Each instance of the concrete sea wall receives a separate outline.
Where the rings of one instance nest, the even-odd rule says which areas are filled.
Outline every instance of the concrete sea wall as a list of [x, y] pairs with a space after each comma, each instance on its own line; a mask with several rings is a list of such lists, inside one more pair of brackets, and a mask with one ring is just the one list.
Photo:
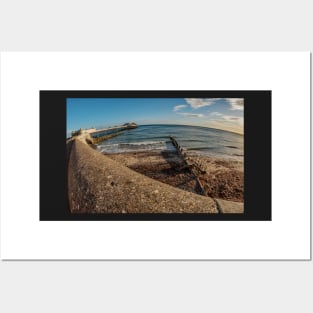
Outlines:
[[80, 140], [73, 140], [69, 148], [68, 171], [68, 187], [70, 210], [74, 213], [183, 213], [218, 213], [216, 202], [211, 198], [202, 196], [179, 189], [157, 181], [136, 172], [105, 156], [96, 151]]

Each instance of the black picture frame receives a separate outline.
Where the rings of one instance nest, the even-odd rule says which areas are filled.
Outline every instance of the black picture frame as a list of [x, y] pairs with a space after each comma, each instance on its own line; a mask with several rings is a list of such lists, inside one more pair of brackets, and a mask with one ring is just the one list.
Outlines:
[[[39, 221], [169, 221], [271, 221], [272, 211], [271, 151], [272, 151], [271, 143], [272, 117], [271, 119], [272, 94], [271, 90], [251, 91], [209, 91], [181, 90], [173, 91], [155, 90], [145, 91], [141, 90], [91, 91], [76, 91], [42, 90], [39, 94], [40, 118], [40, 210]], [[66, 98], [180, 98], [244, 98], [244, 214], [193, 214], [187, 213], [151, 214], [72, 214], [69, 210], [67, 194], [66, 117]]]

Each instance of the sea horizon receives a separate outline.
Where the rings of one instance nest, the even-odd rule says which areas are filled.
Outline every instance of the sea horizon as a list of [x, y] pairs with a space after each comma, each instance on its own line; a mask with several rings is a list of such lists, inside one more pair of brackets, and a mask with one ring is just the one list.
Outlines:
[[[172, 126], [170, 125], [177, 126], [184, 126], [199, 127], [211, 129], [221, 131], [228, 132], [244, 136], [244, 133], [237, 132], [229, 130], [218, 128], [211, 127], [203, 125], [182, 124], [178, 123], [172, 124], [174, 123], [159, 123], [145, 124], [147, 123], [141, 124], [134, 122], [135, 123], [136, 123], [138, 127], [141, 126], [146, 126], [161, 125]], [[111, 125], [107, 126], [102, 126], [96, 126], [95, 127], [91, 126], [87, 128], [81, 128], [84, 129], [90, 129], [95, 128], [96, 130], [106, 128], [113, 127], [115, 127]], [[71, 136], [72, 131], [76, 131], [79, 129], [74, 129], [76, 130], [67, 130], [66, 134], [67, 134], [66, 138], [70, 138]], [[127, 122], [120, 124], [122, 125], [126, 123], [128, 123]]]
[[98, 150], [104, 153], [119, 153], [141, 151], [168, 151], [175, 150], [170, 140], [169, 136], [173, 136], [186, 151], [191, 152], [219, 157], [234, 158], [240, 160], [244, 157], [243, 144], [243, 136], [237, 133], [219, 129], [197, 125], [169, 124], [141, 124], [135, 129], [123, 131], [120, 135], [102, 142], [97, 145]]

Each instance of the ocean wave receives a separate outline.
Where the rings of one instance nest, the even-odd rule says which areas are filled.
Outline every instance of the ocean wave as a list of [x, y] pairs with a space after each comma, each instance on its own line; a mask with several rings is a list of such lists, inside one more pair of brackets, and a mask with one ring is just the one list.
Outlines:
[[143, 142], [121, 143], [99, 145], [98, 148], [101, 152], [114, 153], [126, 152], [139, 151], [163, 150], [175, 150], [174, 146], [172, 145], [170, 141], [143, 141]]
[[216, 148], [213, 147], [188, 147], [185, 149], [189, 151], [190, 150], [211, 150], [212, 148], [212, 150]]
[[207, 128], [194, 127], [190, 126], [164, 125], [159, 125], [155, 126], [149, 125], [145, 125], [133, 130], [123, 132], [121, 135], [102, 142], [97, 146], [99, 151], [106, 153], [115, 153], [143, 151], [174, 151], [176, 150], [171, 141], [169, 135], [173, 136], [186, 153], [191, 154], [197, 153], [198, 154], [214, 155], [218, 157], [222, 157], [226, 156], [234, 158], [242, 159], [244, 153], [243, 146], [243, 137], [235, 134], [221, 131], [217, 131]]
[[119, 143], [119, 146], [137, 146], [154, 145], [164, 144], [167, 142], [163, 141], [144, 141], [142, 142], [125, 143]]

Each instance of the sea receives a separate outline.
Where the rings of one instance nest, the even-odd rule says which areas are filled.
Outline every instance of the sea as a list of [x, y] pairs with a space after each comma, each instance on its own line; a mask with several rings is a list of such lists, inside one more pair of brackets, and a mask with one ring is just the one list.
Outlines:
[[161, 125], [140, 125], [135, 129], [125, 130], [119, 135], [108, 140], [102, 142], [98, 144], [97, 149], [105, 153], [117, 153], [143, 151], [174, 151], [175, 149], [168, 136], [173, 136], [184, 149], [191, 154], [205, 155], [224, 158], [230, 158], [242, 161], [244, 154], [244, 136], [236, 133], [210, 128], [197, 126], [177, 125]]

